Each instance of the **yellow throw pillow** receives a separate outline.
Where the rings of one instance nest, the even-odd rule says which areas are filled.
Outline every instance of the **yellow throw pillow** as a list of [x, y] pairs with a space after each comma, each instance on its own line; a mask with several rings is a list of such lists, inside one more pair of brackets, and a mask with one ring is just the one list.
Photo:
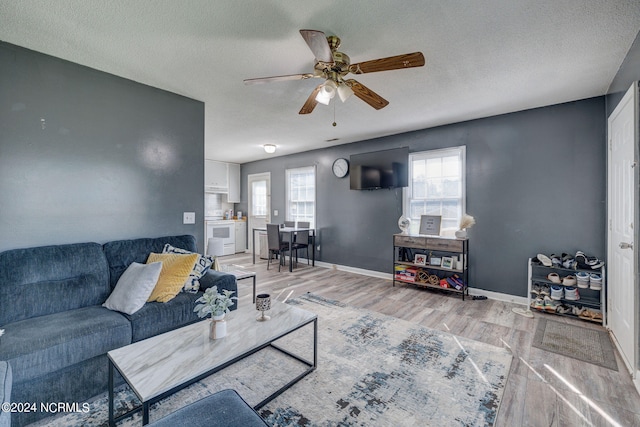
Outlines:
[[162, 262], [162, 269], [160, 276], [156, 285], [147, 301], [167, 302], [174, 298], [181, 290], [194, 267], [199, 255], [195, 253], [193, 254], [165, 254], [151, 253], [148, 258], [146, 263], [149, 264], [155, 262]]

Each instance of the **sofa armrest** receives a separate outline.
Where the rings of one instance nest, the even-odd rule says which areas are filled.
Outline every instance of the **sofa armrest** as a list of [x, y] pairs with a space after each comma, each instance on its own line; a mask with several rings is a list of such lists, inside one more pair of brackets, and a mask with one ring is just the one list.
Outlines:
[[[234, 292], [233, 296], [238, 296], [238, 291], [236, 278], [234, 275], [214, 270], [208, 270], [203, 277], [199, 279], [200, 285], [200, 290], [203, 291], [216, 285], [219, 293], [223, 290], [229, 290]], [[230, 310], [235, 310], [237, 307], [237, 303], [230, 307]]]
[[[11, 402], [12, 378], [12, 374], [11, 367], [9, 363], [5, 361], [0, 361], [0, 403], [7, 403]], [[0, 427], [11, 427], [11, 412], [9, 411], [0, 410]]]

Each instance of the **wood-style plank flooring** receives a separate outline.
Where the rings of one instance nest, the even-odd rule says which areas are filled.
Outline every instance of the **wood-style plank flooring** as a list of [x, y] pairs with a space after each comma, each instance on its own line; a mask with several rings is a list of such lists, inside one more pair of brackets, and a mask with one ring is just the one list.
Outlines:
[[[460, 295], [420, 289], [410, 285], [392, 287], [391, 281], [327, 268], [307, 266], [306, 262], [300, 262], [291, 274], [285, 266], [279, 273], [277, 261], [272, 262], [268, 272], [266, 260], [257, 259], [254, 266], [250, 254], [239, 254], [220, 258], [221, 264], [236, 264], [257, 272], [257, 292], [267, 292], [281, 300], [308, 292], [312, 292], [353, 306], [367, 309], [497, 346], [510, 348], [514, 357], [499, 413], [496, 426], [640, 426], [640, 398], [625, 367], [617, 354], [618, 372], [536, 348], [531, 345], [538, 320], [543, 316], [555, 320], [575, 323], [585, 327], [602, 328], [598, 325], [570, 318], [537, 313], [532, 320], [511, 312], [518, 305], [492, 300], [461, 300]], [[252, 304], [252, 280], [239, 280], [239, 305]]]

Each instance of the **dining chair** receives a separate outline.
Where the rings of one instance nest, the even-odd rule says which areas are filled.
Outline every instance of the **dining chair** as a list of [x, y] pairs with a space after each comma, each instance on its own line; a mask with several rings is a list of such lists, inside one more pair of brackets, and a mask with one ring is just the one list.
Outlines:
[[284, 221], [285, 228], [286, 227], [295, 227], [295, 221]]
[[[298, 231], [295, 236], [294, 242], [292, 245], [292, 250], [295, 250], [296, 265], [298, 261], [298, 251], [303, 249], [306, 251], [306, 255], [308, 266], [309, 264], [309, 254], [308, 250], [309, 242], [309, 230], [304, 231]], [[310, 228], [310, 222], [299, 221], [297, 224], [298, 228]]]
[[267, 235], [269, 254], [268, 258], [267, 271], [269, 268], [271, 259], [274, 255], [279, 256], [279, 265], [278, 270], [279, 272], [285, 258], [285, 253], [288, 252], [288, 244], [282, 241], [280, 233], [280, 228], [278, 224], [267, 224]]

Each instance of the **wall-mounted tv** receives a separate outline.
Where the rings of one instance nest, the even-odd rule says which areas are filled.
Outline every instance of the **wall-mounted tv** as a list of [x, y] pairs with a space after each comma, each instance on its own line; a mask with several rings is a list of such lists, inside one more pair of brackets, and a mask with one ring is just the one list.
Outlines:
[[409, 147], [399, 148], [352, 155], [350, 157], [350, 189], [355, 190], [408, 187], [408, 163]]

